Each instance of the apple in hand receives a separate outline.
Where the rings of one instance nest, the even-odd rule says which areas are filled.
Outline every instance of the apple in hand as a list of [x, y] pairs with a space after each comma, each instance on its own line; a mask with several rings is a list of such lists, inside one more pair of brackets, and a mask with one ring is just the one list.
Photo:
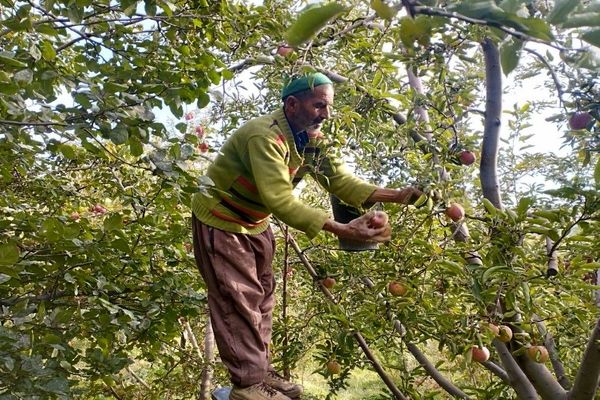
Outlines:
[[381, 228], [385, 226], [388, 222], [388, 217], [386, 213], [382, 211], [374, 211], [374, 212], [373, 216], [369, 219], [368, 224], [369, 228]]
[[472, 346], [471, 350], [472, 356], [472, 360], [482, 363], [488, 360], [490, 356], [490, 352], [489, 351], [486, 347]]
[[460, 220], [464, 217], [465, 214], [464, 209], [460, 204], [456, 203], [451, 203], [449, 207], [447, 208], [445, 212], [447, 216], [451, 219], [456, 222]]
[[462, 165], [464, 165], [468, 166], [474, 163], [476, 159], [476, 157], [474, 153], [470, 151], [466, 150], [463, 150], [459, 155], [459, 159]]

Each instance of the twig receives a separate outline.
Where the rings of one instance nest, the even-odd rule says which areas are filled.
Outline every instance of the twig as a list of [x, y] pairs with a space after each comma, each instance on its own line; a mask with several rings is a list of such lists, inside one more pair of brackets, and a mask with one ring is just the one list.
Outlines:
[[556, 87], [559, 100], [561, 107], [564, 107], [564, 101], [562, 97], [564, 93], [561, 85], [555, 72], [551, 66], [545, 58], [540, 54], [534, 50], [525, 47], [524, 50], [537, 57], [547, 68], [550, 73]]

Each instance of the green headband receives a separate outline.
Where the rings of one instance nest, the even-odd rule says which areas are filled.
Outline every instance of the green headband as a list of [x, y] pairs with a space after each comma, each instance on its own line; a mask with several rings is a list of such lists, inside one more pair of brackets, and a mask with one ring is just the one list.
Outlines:
[[281, 98], [284, 99], [293, 94], [303, 91], [311, 89], [320, 85], [328, 84], [332, 84], [332, 81], [325, 75], [321, 73], [313, 73], [295, 78], [288, 82], [284, 87], [281, 94]]

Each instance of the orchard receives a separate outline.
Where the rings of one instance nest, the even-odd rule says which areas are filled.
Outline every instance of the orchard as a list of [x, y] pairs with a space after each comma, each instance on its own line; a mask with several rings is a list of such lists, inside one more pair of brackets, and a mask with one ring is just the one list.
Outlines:
[[[306, 71], [323, 71], [335, 84], [334, 116], [321, 128], [331, 152], [341, 157], [363, 179], [393, 187], [416, 186], [426, 194], [411, 205], [389, 205], [368, 215], [370, 227], [392, 227], [391, 241], [361, 253], [341, 251], [337, 238], [322, 233], [313, 239], [272, 221], [278, 248], [274, 264], [278, 299], [271, 350], [274, 365], [288, 378], [319, 381], [320, 391], [305, 390], [305, 399], [367, 399], [351, 392], [356, 375], [367, 371], [377, 378], [372, 399], [595, 399], [600, 377], [600, 262], [600, 8], [597, 3], [576, 0], [534, 1], [354, 1], [306, 4], [292, 1], [233, 2], [138, 0], [55, 2], [2, 0], [0, 12], [0, 398], [130, 399], [151, 398], [209, 399], [212, 388], [229, 385], [226, 371], [215, 353], [206, 291], [195, 265], [191, 235], [190, 197], [213, 184], [203, 174], [222, 144], [241, 123], [280, 106], [280, 90], [287, 77]], [[297, 194], [308, 204], [329, 210], [326, 182], [315, 168]], [[556, 144], [554, 152], [540, 152], [534, 146], [538, 140]]]

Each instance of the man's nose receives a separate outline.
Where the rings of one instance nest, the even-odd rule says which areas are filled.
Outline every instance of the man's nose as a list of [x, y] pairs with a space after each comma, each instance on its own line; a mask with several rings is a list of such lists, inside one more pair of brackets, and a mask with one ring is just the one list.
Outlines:
[[324, 119], [329, 119], [331, 115], [331, 107], [328, 106], [323, 108], [320, 116]]

